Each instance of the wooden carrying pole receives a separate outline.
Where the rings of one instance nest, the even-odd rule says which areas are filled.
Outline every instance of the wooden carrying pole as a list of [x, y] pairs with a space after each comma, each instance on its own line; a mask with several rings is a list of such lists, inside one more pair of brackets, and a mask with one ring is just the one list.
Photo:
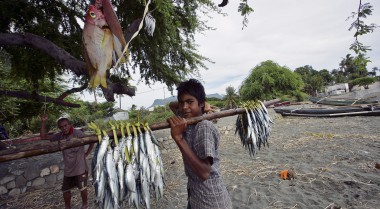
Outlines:
[[[13, 160], [35, 156], [45, 154], [52, 153], [66, 149], [74, 147], [82, 146], [88, 144], [98, 142], [98, 137], [94, 134], [95, 135], [88, 135], [84, 137], [80, 138], [74, 138], [69, 141], [65, 141], [51, 142], [48, 140], [41, 140], [36, 143], [31, 143], [30, 146], [24, 146], [16, 147], [12, 149], [2, 150], [0, 152], [0, 163]], [[200, 121], [205, 120], [210, 120], [245, 113], [245, 108], [237, 108], [214, 113], [210, 114], [206, 114], [202, 116], [186, 119], [189, 124], [194, 124]], [[163, 129], [170, 128], [169, 124], [166, 122], [160, 122], [162, 123], [151, 124], [150, 126], [151, 130], [159, 130]], [[281, 101], [278, 99], [268, 101], [264, 102], [264, 106], [269, 106]], [[112, 133], [108, 135], [112, 137]]]

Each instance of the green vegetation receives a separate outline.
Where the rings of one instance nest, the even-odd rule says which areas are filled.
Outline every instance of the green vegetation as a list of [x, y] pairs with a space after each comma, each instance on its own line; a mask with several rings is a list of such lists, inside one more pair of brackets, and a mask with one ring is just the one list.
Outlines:
[[239, 90], [239, 93], [243, 101], [260, 99], [263, 100], [271, 100], [278, 97], [282, 95], [297, 95], [297, 91], [301, 91], [303, 87], [303, 83], [300, 75], [293, 72], [285, 66], [283, 67], [276, 63], [270, 60], [261, 63], [255, 67], [251, 70], [251, 74], [244, 80], [242, 85]]
[[223, 99], [215, 98], [207, 98], [207, 102], [211, 105], [215, 106], [219, 108], [223, 108], [224, 106], [224, 101]]
[[365, 89], [368, 89], [368, 85], [369, 85], [376, 82], [377, 80], [377, 78], [373, 77], [360, 77], [362, 78], [358, 78], [351, 81], [350, 82], [349, 84], [352, 86], [358, 85], [359, 86], [364, 86]]
[[319, 74], [319, 72], [313, 69], [312, 66], [307, 65], [303, 67], [296, 68], [294, 72], [299, 74], [299, 76], [300, 74], [303, 82], [304, 82], [304, 86], [303, 91], [310, 95], [316, 96], [316, 93], [321, 91], [324, 87], [323, 77]]
[[167, 121], [166, 120], [166, 119], [173, 115], [175, 115], [174, 114], [166, 104], [166, 107], [158, 106], [160, 107], [155, 107], [153, 111], [149, 111], [145, 109], [141, 109], [138, 111], [131, 111], [129, 115], [130, 116], [129, 121], [132, 122], [139, 121], [143, 122], [147, 122], [150, 124]]
[[224, 99], [225, 100], [224, 105], [225, 108], [228, 109], [236, 108], [238, 105], [239, 100], [240, 100], [236, 90], [234, 87], [230, 86], [226, 88], [226, 95]]

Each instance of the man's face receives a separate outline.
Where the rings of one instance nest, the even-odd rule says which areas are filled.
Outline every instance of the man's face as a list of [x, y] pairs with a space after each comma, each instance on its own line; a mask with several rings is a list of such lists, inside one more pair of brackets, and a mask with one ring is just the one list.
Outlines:
[[71, 126], [71, 125], [68, 121], [64, 120], [62, 121], [58, 124], [58, 128], [62, 131], [62, 133], [66, 135], [69, 134]]
[[197, 99], [189, 94], [184, 94], [180, 96], [179, 101], [179, 110], [183, 118], [188, 118], [200, 116], [202, 115], [202, 107], [204, 107], [204, 103], [202, 103], [200, 104]]

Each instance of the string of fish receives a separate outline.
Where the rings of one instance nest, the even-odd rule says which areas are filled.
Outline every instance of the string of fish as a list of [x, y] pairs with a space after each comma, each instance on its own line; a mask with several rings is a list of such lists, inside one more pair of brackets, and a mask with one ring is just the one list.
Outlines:
[[238, 134], [240, 138], [244, 148], [248, 150], [251, 157], [253, 157], [257, 151], [261, 149], [261, 145], [269, 147], [268, 141], [271, 131], [271, 125], [273, 123], [265, 106], [261, 101], [257, 100], [258, 101], [251, 101], [242, 103], [241, 106], [245, 109], [245, 113], [238, 115], [236, 122], [236, 126], [235, 135]]
[[[113, 123], [109, 122], [115, 139], [111, 140], [106, 131], [101, 129], [94, 123], [90, 123], [89, 127], [95, 130], [98, 137], [99, 142], [95, 150], [92, 165], [93, 184], [95, 188], [96, 201], [100, 208], [123, 208], [126, 206], [139, 208], [142, 207], [150, 209], [151, 195], [151, 191], [156, 200], [163, 196], [164, 176], [164, 169], [160, 154], [159, 145], [147, 123], [143, 124], [138, 123], [132, 124], [120, 121]], [[122, 139], [118, 140], [116, 129], [120, 130]]]

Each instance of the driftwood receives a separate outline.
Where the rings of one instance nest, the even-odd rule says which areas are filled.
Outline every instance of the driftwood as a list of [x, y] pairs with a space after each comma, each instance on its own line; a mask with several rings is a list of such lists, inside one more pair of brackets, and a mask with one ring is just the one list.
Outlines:
[[[99, 142], [97, 137], [94, 133], [93, 135], [88, 135], [84, 137], [80, 138], [74, 138], [69, 141], [65, 141], [51, 142], [48, 140], [40, 140], [36, 142], [31, 143], [25, 146], [19, 146], [4, 150], [0, 150], [0, 163], [13, 160], [35, 156], [45, 154], [52, 153], [66, 149], [74, 147], [82, 146], [88, 144], [95, 143]], [[245, 108], [237, 108], [214, 113], [192, 118], [187, 119], [188, 124], [194, 124], [200, 121], [205, 120], [210, 120], [245, 113]], [[167, 122], [163, 122], [161, 123], [151, 124], [150, 127], [153, 131], [162, 129], [171, 128]], [[263, 103], [266, 107], [274, 104], [280, 101], [279, 99], [275, 99]], [[12, 147], [11, 142], [6, 143]], [[112, 133], [108, 134], [112, 137]]]

